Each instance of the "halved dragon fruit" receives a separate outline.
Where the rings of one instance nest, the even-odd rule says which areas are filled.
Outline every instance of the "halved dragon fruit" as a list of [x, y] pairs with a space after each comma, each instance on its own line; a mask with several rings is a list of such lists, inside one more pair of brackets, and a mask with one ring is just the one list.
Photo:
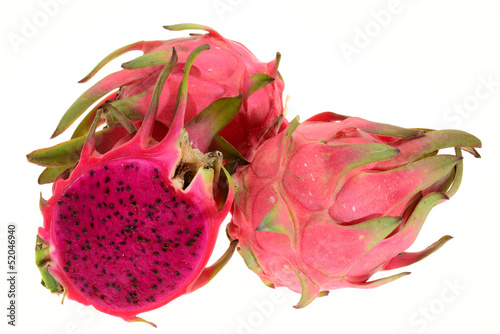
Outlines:
[[36, 250], [36, 260], [43, 278], [42, 284], [55, 293], [60, 293], [83, 304], [92, 305], [98, 310], [131, 321], [144, 321], [136, 315], [157, 308], [182, 295], [193, 291], [207, 283], [228, 261], [235, 247], [233, 242], [223, 257], [212, 266], [205, 268], [213, 250], [220, 225], [228, 213], [234, 194], [231, 178], [222, 165], [222, 155], [218, 152], [201, 153], [207, 148], [215, 128], [222, 126], [213, 122], [221, 117], [199, 117], [196, 125], [185, 125], [203, 132], [196, 142], [198, 148], [193, 148], [187, 131], [183, 126], [188, 97], [188, 74], [198, 54], [209, 47], [206, 43], [195, 48], [186, 61], [169, 130], [158, 142], [152, 134], [163, 87], [168, 76], [176, 69], [177, 54], [174, 48], [168, 63], [159, 74], [147, 113], [138, 130], [131, 133], [128, 140], [116, 142], [113, 148], [103, 154], [96, 151], [94, 134], [100, 119], [100, 110], [96, 115], [82, 148], [77, 166], [64, 178], [60, 178], [54, 183], [52, 198], [40, 201], [44, 224], [39, 228]]

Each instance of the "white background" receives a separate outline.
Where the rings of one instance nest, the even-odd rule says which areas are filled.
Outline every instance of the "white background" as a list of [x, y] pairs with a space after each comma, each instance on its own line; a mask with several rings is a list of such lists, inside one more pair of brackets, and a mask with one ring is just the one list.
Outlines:
[[[0, 10], [1, 34], [1, 75], [2, 109], [0, 138], [2, 155], [0, 237], [0, 327], [3, 333], [89, 333], [219, 333], [378, 333], [403, 334], [426, 333], [498, 333], [499, 299], [499, 239], [498, 196], [500, 77], [500, 2], [494, 0], [306, 1], [255, 0], [131, 1], [25, 0], [2, 2]], [[59, 298], [42, 288], [33, 253], [36, 231], [41, 222], [38, 206], [39, 191], [49, 198], [51, 189], [38, 186], [36, 180], [41, 168], [27, 163], [25, 155], [34, 149], [55, 144], [49, 138], [63, 112], [81, 93], [105, 74], [118, 69], [121, 63], [138, 55], [134, 53], [116, 60], [88, 84], [76, 84], [101, 58], [119, 47], [139, 40], [167, 39], [187, 34], [167, 32], [162, 25], [193, 22], [211, 26], [228, 38], [242, 42], [263, 61], [271, 61], [278, 50], [282, 55], [280, 70], [286, 82], [285, 94], [290, 96], [288, 119], [300, 114], [303, 120], [316, 113], [330, 111], [408, 127], [437, 128], [458, 128], [475, 134], [483, 140], [482, 160], [466, 154], [464, 182], [457, 195], [431, 212], [418, 239], [410, 250], [421, 250], [447, 233], [454, 236], [453, 240], [427, 259], [408, 268], [414, 274], [374, 290], [336, 290], [301, 310], [292, 309], [300, 296], [282, 289], [272, 290], [263, 285], [255, 274], [247, 269], [238, 254], [207, 287], [142, 316], [158, 325], [158, 330], [144, 324], [131, 324], [67, 300], [62, 306]], [[18, 327], [7, 326], [6, 228], [8, 221], [18, 224]], [[222, 229], [214, 256], [219, 256], [228, 244]], [[28, 23], [37, 25], [36, 31], [26, 32]], [[342, 49], [355, 48], [356, 53], [347, 55]], [[49, 12], [42, 3], [56, 3]], [[12, 43], [17, 38], [24, 39], [22, 44]], [[458, 114], [456, 106], [465, 111]]]

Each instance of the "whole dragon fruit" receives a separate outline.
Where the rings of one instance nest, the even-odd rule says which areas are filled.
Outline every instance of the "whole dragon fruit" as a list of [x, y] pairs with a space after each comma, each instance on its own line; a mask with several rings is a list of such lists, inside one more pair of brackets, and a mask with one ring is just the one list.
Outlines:
[[[158, 76], [149, 108], [139, 128], [124, 141], [117, 141], [114, 147], [103, 154], [95, 150], [95, 132], [101, 112], [97, 112], [81, 151], [77, 167], [65, 178], [59, 177], [53, 185], [53, 195], [49, 200], [40, 199], [44, 223], [37, 233], [36, 261], [42, 275], [42, 284], [55, 293], [63, 293], [67, 297], [128, 321], [145, 321], [136, 315], [154, 309], [186, 293], [193, 291], [207, 283], [228, 261], [235, 247], [233, 242], [223, 257], [212, 266], [205, 268], [214, 247], [220, 225], [228, 213], [234, 194], [231, 178], [222, 165], [222, 156], [217, 152], [203, 153], [210, 140], [196, 140], [197, 149], [191, 147], [191, 141], [184, 126], [185, 109], [188, 103], [188, 74], [197, 55], [209, 46], [205, 44], [196, 47], [185, 62], [183, 78], [180, 84], [172, 122], [167, 134], [157, 141], [152, 134], [161, 93], [168, 76], [177, 68], [177, 52], [173, 50], [170, 60]], [[194, 128], [208, 136], [221, 125], [210, 123], [218, 117], [203, 117]]]
[[123, 70], [110, 74], [83, 93], [64, 114], [52, 137], [57, 136], [65, 130], [94, 103], [102, 99], [98, 106], [88, 113], [73, 134], [73, 139], [86, 135], [98, 109], [105, 104], [110, 105], [132, 120], [142, 119], [146, 114], [157, 77], [171, 56], [173, 47], [177, 50], [179, 61], [172, 73], [162, 93], [158, 109], [157, 121], [169, 126], [173, 117], [172, 111], [176, 102], [177, 88], [181, 80], [186, 60], [194, 48], [207, 42], [212, 47], [199, 59], [191, 71], [185, 121], [189, 121], [214, 101], [224, 97], [242, 95], [242, 104], [239, 112], [229, 125], [223, 129], [213, 143], [215, 148], [227, 141], [243, 155], [254, 146], [273, 121], [276, 116], [283, 112], [282, 95], [284, 84], [278, 70], [280, 56], [278, 52], [276, 59], [268, 63], [262, 63], [244, 46], [237, 42], [223, 38], [219, 33], [208, 27], [195, 24], [179, 24], [164, 27], [173, 31], [189, 29], [206, 30], [208, 34], [193, 34], [189, 37], [160, 41], [142, 41], [125, 46], [113, 52], [101, 61], [81, 82], [86, 82], [110, 61], [130, 51], [139, 50], [145, 54], [122, 65]]
[[[401, 128], [331, 113], [321, 113], [300, 124], [296, 118], [285, 130], [274, 136], [271, 130], [267, 139], [250, 155], [251, 165], [243, 166], [234, 176], [236, 190], [232, 221], [227, 228], [230, 239], [239, 240], [238, 249], [249, 268], [259, 275], [264, 283], [272, 287], [285, 287], [302, 294], [297, 308], [306, 306], [316, 298], [327, 294], [329, 290], [348, 287], [363, 288], [376, 287], [406, 275], [407, 272], [372, 281], [367, 281], [376, 272], [404, 267], [422, 259], [438, 249], [452, 237], [446, 236], [417, 254], [404, 252], [414, 241], [432, 207], [454, 195], [461, 182], [463, 167], [461, 151], [465, 150], [479, 157], [474, 148], [482, 146], [478, 138], [462, 131], [446, 130], [438, 131]], [[437, 154], [442, 148], [455, 148], [455, 154]]]

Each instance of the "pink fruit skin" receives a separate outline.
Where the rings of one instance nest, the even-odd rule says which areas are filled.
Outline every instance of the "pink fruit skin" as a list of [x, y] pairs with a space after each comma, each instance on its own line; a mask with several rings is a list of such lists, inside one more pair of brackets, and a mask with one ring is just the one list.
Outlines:
[[[284, 111], [282, 98], [284, 83], [278, 71], [279, 57], [268, 63], [260, 62], [243, 44], [224, 38], [209, 27], [208, 33], [194, 36], [163, 41], [144, 42], [136, 48], [147, 54], [176, 47], [179, 58], [179, 63], [167, 82], [160, 99], [157, 120], [170, 125], [173, 116], [172, 111], [176, 101], [176, 92], [181, 79], [186, 58], [194, 48], [207, 42], [212, 48], [201, 55], [192, 69], [189, 84], [185, 123], [187, 122], [214, 101], [220, 98], [243, 94], [243, 101], [240, 111], [232, 121], [219, 134], [244, 155], [253, 147], [278, 115]], [[134, 117], [143, 117], [146, 113], [151, 99], [152, 89], [163, 66], [153, 66], [145, 68], [124, 70], [111, 74], [89, 89], [88, 94], [100, 94], [114, 87], [122, 87], [117, 99], [126, 99], [145, 92], [134, 104]], [[264, 73], [273, 77], [274, 81], [250, 95], [249, 90], [252, 84], [251, 76], [257, 73]]]
[[433, 206], [449, 198], [456, 191], [461, 179], [462, 157], [457, 155], [434, 155], [438, 149], [449, 147], [479, 147], [481, 143], [478, 139], [464, 132], [450, 130], [436, 131], [410, 130], [324, 112], [299, 125], [287, 140], [288, 129], [266, 141], [250, 155], [251, 165], [242, 167], [234, 177], [237, 188], [228, 234], [230, 238], [239, 240], [239, 251], [248, 265], [269, 286], [286, 287], [303, 295], [297, 307], [304, 307], [324, 291], [348, 287], [368, 288], [378, 286], [405, 275], [405, 273], [370, 282], [366, 281], [376, 272], [405, 266], [424, 258], [451, 238], [447, 236], [420, 253], [403, 253], [414, 241], [428, 213]]

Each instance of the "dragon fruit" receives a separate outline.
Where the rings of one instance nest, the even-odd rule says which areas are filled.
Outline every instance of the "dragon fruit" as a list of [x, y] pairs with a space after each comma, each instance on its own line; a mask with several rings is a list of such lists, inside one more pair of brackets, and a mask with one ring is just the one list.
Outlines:
[[[185, 62], [183, 78], [180, 84], [173, 119], [167, 134], [158, 142], [152, 134], [162, 89], [169, 74], [176, 70], [177, 52], [173, 50], [170, 60], [158, 76], [150, 106], [139, 128], [130, 134], [128, 140], [116, 142], [113, 148], [102, 154], [95, 150], [95, 132], [102, 111], [98, 111], [83, 145], [77, 166], [65, 178], [59, 177], [53, 185], [53, 196], [47, 200], [41, 199], [41, 209], [44, 221], [38, 232], [36, 250], [36, 261], [42, 275], [42, 284], [56, 294], [62, 293], [69, 298], [86, 305], [92, 305], [98, 310], [131, 321], [145, 321], [137, 314], [157, 308], [182, 295], [194, 291], [208, 282], [226, 264], [235, 248], [235, 243], [231, 244], [227, 252], [211, 267], [205, 268], [213, 250], [220, 225], [228, 213], [234, 194], [231, 178], [222, 165], [222, 155], [218, 152], [201, 153], [211, 140], [197, 140], [198, 149], [192, 148], [190, 139], [183, 123], [187, 104], [188, 73], [198, 54], [210, 46], [204, 44], [196, 47]], [[193, 127], [209, 136], [219, 125], [207, 121], [218, 117], [205, 117]]]
[[[373, 288], [395, 280], [410, 273], [405, 272], [388, 277], [370, 281], [370, 277], [379, 271], [395, 269], [415, 263], [437, 250], [452, 237], [445, 236], [421, 252], [404, 252], [414, 241], [432, 207], [450, 198], [458, 189], [463, 173], [462, 149], [480, 157], [474, 148], [482, 146], [480, 140], [466, 132], [451, 130], [439, 131], [403, 128], [330, 113], [321, 113], [300, 124], [295, 118], [283, 132], [270, 131], [267, 137], [249, 157], [251, 164], [240, 168], [233, 177], [236, 187], [232, 220], [227, 229], [230, 239], [239, 241], [238, 250], [249, 267], [270, 287], [285, 287], [302, 294], [296, 308], [305, 307], [317, 297], [327, 295], [329, 290], [341, 288]], [[443, 148], [454, 148], [454, 154], [437, 154]]]
[[96, 108], [89, 112], [76, 129], [73, 138], [85, 136], [99, 107], [106, 103], [117, 109], [131, 120], [142, 119], [146, 114], [156, 80], [163, 67], [169, 60], [174, 46], [177, 50], [179, 61], [172, 73], [161, 95], [157, 117], [157, 121], [167, 125], [171, 123], [173, 116], [172, 111], [176, 101], [177, 88], [181, 80], [186, 59], [193, 49], [199, 45], [207, 43], [211, 45], [211, 49], [199, 59], [193, 68], [189, 86], [185, 122], [189, 121], [214, 101], [224, 97], [242, 95], [242, 104], [239, 112], [229, 125], [225, 127], [215, 139], [214, 145], [220, 145], [220, 141], [228, 142], [244, 156], [256, 143], [273, 121], [276, 116], [283, 112], [282, 95], [284, 84], [278, 70], [280, 56], [278, 52], [276, 59], [268, 63], [262, 63], [242, 44], [225, 38], [211, 28], [195, 24], [179, 24], [164, 27], [169, 30], [176, 31], [188, 29], [206, 30], [208, 34], [193, 34], [189, 37], [162, 41], [142, 41], [125, 46], [113, 52], [101, 61], [81, 82], [86, 82], [110, 61], [130, 51], [141, 50], [143, 55], [122, 65], [123, 70], [110, 74], [83, 93], [64, 114], [53, 135], [55, 137], [64, 131], [94, 103], [103, 98]]

